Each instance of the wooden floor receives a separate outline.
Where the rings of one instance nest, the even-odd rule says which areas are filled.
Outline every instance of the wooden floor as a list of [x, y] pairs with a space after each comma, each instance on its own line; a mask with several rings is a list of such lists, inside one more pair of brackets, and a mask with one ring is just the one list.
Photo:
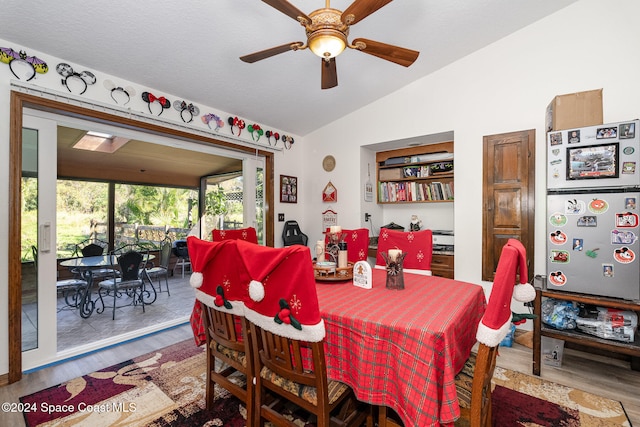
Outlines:
[[[640, 427], [640, 372], [630, 370], [629, 364], [619, 360], [588, 354], [565, 348], [562, 367], [558, 368], [542, 365], [542, 378], [571, 387], [577, 388], [615, 400], [622, 402], [632, 424]], [[19, 397], [114, 364], [133, 357], [138, 356], [183, 340], [192, 338], [190, 325], [184, 325], [106, 350], [55, 366], [47, 368], [25, 375], [22, 381], [0, 388], [0, 402], [19, 402]], [[531, 375], [531, 349], [515, 343], [512, 348], [501, 347], [497, 365]], [[0, 416], [0, 426], [25, 426], [22, 414], [14, 414], [1, 411]]]

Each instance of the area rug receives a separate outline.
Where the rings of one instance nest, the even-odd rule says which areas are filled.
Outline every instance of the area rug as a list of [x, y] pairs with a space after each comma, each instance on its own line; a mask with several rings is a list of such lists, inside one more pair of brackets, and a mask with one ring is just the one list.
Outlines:
[[[136, 426], [162, 427], [177, 426], [214, 426], [237, 427], [246, 426], [246, 411], [241, 402], [221, 388], [216, 388], [215, 407], [208, 412], [205, 408], [205, 376], [206, 364], [204, 348], [195, 346], [191, 339], [159, 350], [35, 393], [22, 397], [21, 401], [27, 410], [23, 413], [28, 427], [45, 426], [131, 427]], [[592, 394], [498, 367], [494, 374], [493, 414], [495, 426], [547, 426], [551, 427], [566, 426], [631, 426], [621, 404]], [[313, 426], [298, 419], [300, 427]]]

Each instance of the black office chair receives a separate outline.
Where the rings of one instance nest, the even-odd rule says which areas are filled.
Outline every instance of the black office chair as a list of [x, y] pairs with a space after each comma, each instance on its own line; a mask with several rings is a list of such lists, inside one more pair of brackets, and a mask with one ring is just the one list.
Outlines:
[[283, 244], [285, 246], [289, 246], [297, 244], [307, 246], [308, 236], [301, 231], [297, 221], [293, 220], [285, 222], [282, 234]]

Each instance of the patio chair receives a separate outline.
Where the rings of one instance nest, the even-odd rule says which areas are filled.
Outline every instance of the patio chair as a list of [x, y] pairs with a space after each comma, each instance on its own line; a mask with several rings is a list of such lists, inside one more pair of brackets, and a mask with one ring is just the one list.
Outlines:
[[378, 240], [378, 247], [375, 268], [386, 269], [386, 262], [382, 256], [382, 252], [388, 252], [389, 249], [400, 249], [408, 254], [404, 257], [403, 267], [404, 270], [412, 273], [426, 275], [431, 275], [432, 247], [433, 247], [432, 232], [430, 229], [406, 232], [384, 228], [381, 228]]
[[[130, 305], [142, 305], [143, 312], [145, 312], [145, 302], [144, 297], [145, 293], [149, 296], [149, 292], [144, 289], [144, 282], [142, 275], [144, 255], [142, 253], [134, 251], [128, 251], [118, 257], [119, 275], [114, 272], [111, 278], [102, 281], [98, 283], [98, 294], [100, 303], [102, 307], [95, 310], [101, 314], [105, 308], [112, 308], [112, 320], [115, 320], [115, 309]], [[130, 303], [119, 305], [117, 303], [120, 298], [130, 298]], [[111, 306], [106, 306], [104, 299], [111, 296], [113, 302]]]
[[[80, 303], [81, 293], [85, 290], [88, 285], [87, 281], [79, 277], [74, 277], [69, 279], [57, 280], [56, 283], [56, 292], [61, 295], [64, 299], [66, 307], [57, 308], [57, 313], [66, 308], [70, 308], [74, 309], [78, 307]], [[38, 250], [36, 246], [31, 247], [36, 276], [38, 272], [37, 266], [38, 258]]]
[[[77, 256], [87, 257], [94, 256], [102, 256], [108, 248], [109, 246], [108, 242], [96, 239], [86, 239], [76, 245], [74, 253]], [[113, 275], [115, 270], [112, 268], [102, 268], [100, 269], [95, 269], [91, 271], [92, 277], [95, 279], [101, 279]]]
[[169, 296], [170, 296], [168, 281], [169, 272], [168, 272], [170, 259], [171, 255], [172, 245], [170, 239], [166, 238], [160, 243], [160, 255], [159, 262], [157, 266], [153, 264], [145, 270], [150, 279], [158, 278], [159, 292], [162, 292], [161, 285], [161, 279], [163, 275], [165, 279], [166, 290]]

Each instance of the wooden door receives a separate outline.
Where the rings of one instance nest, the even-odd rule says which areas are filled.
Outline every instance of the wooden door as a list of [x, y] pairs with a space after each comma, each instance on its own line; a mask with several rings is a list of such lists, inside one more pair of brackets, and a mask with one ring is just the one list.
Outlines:
[[527, 130], [503, 134], [484, 136], [483, 141], [483, 198], [484, 202], [483, 217], [483, 245], [482, 280], [493, 281], [498, 261], [502, 248], [509, 238], [519, 239], [526, 248], [529, 266], [529, 277], [533, 276], [532, 262], [534, 250], [534, 224], [535, 130]]

